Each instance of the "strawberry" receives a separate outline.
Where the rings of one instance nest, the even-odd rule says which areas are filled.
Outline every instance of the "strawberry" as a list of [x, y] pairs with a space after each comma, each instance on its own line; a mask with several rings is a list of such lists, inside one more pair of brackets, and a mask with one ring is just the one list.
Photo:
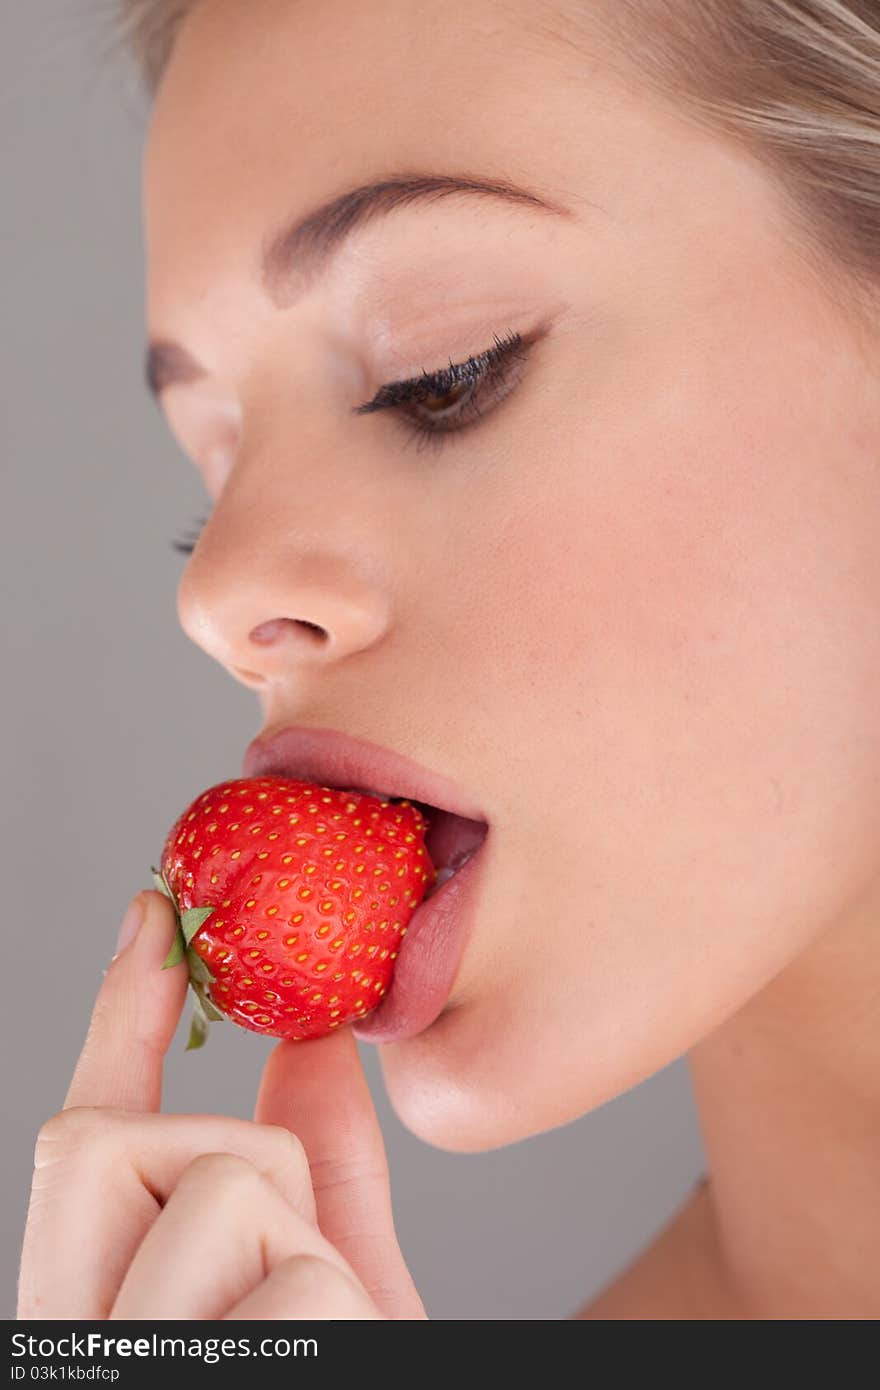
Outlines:
[[174, 904], [179, 930], [165, 967], [187, 959], [196, 1008], [187, 1048], [199, 1047], [206, 1039], [208, 1021], [227, 1017], [249, 1030], [285, 1039], [317, 1038], [372, 1011], [386, 993], [409, 918], [437, 877], [423, 840], [430, 823], [407, 799], [396, 802], [276, 775], [220, 781], [188, 805], [168, 834], [153, 882]]

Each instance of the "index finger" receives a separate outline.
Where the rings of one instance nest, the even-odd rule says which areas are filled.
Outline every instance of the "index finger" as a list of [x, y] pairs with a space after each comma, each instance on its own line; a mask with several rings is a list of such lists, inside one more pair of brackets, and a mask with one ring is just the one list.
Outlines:
[[159, 891], [145, 890], [133, 900], [144, 904], [144, 919], [134, 939], [112, 961], [97, 996], [87, 1035], [63, 1106], [106, 1106], [141, 1112], [160, 1110], [163, 1059], [174, 1034], [187, 993], [188, 973], [184, 962], [166, 970], [162, 968], [175, 936], [176, 924], [172, 902]]

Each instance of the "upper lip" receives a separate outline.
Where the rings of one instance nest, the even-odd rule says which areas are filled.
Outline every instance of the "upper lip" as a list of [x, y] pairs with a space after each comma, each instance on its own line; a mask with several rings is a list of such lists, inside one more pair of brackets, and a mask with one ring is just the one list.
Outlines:
[[279, 730], [262, 732], [247, 746], [242, 765], [242, 776], [281, 775], [342, 789], [377, 791], [385, 795], [428, 804], [468, 819], [489, 823], [486, 814], [467, 794], [442, 774], [432, 772], [399, 753], [334, 729], [298, 726], [288, 726]]

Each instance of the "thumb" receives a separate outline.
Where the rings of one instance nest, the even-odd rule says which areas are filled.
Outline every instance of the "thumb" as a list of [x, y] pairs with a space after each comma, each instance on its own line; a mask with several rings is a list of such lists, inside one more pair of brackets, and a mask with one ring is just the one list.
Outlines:
[[391, 1319], [423, 1319], [427, 1316], [403, 1257], [394, 1228], [387, 1159], [382, 1134], [352, 1030], [348, 1027], [320, 1039], [281, 1042], [271, 1053], [262, 1076], [254, 1118], [259, 1123], [281, 1125], [295, 1133], [303, 1144], [309, 1161], [320, 1232], [344, 1256], [379, 1309]]

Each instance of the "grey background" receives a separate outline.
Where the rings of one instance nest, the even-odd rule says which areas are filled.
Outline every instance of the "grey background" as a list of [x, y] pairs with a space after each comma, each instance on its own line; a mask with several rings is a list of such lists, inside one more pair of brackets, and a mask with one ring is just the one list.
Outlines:
[[[0, 28], [0, 186], [2, 201], [2, 610], [4, 626], [2, 835], [5, 933], [3, 996], [2, 1290], [0, 1316], [14, 1317], [15, 1283], [37, 1129], [60, 1106], [124, 907], [149, 878], [168, 827], [199, 788], [240, 772], [241, 755], [262, 724], [257, 700], [185, 637], [176, 620], [176, 587], [186, 558], [169, 546], [208, 500], [197, 474], [181, 455], [145, 393], [141, 372], [144, 331], [140, 164], [146, 109], [131, 68], [111, 43], [113, 0], [29, 0], [4, 6]], [[652, 1236], [702, 1172], [703, 1158], [686, 1067], [681, 1062], [574, 1124], [488, 1154], [455, 1155], [431, 1148], [405, 1130], [387, 1104], [375, 1048], [360, 1045], [387, 1139], [398, 1236], [430, 1315], [442, 1319], [560, 1319], [594, 1293]], [[250, 1116], [261, 1064], [273, 1044], [237, 1029], [215, 1028], [209, 1053], [185, 1054], [183, 1026], [167, 1060], [166, 1107]]]

